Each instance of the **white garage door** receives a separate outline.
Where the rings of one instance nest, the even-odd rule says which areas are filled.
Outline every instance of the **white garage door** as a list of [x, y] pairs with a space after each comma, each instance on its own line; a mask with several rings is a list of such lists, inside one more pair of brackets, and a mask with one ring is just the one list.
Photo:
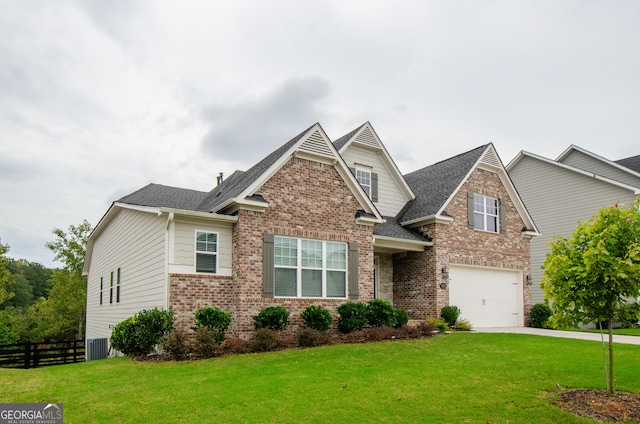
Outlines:
[[455, 305], [461, 309], [461, 318], [469, 320], [473, 327], [500, 327], [523, 326], [522, 307], [522, 293], [520, 281], [520, 272], [488, 268], [474, 267], [450, 266], [449, 279], [449, 291], [450, 305]]

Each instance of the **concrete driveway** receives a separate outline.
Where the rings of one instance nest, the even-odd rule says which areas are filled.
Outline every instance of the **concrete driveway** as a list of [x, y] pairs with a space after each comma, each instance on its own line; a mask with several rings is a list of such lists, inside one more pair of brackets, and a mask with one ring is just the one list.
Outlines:
[[[485, 333], [504, 333], [525, 334], [552, 337], [586, 340], [601, 342], [601, 337], [600, 333], [595, 333], [552, 330], [527, 327], [493, 327], [489, 328], [473, 328], [472, 332]], [[634, 336], [614, 335], [614, 343], [625, 344], [640, 345], [640, 337]], [[605, 334], [604, 342], [608, 342], [608, 334]]]

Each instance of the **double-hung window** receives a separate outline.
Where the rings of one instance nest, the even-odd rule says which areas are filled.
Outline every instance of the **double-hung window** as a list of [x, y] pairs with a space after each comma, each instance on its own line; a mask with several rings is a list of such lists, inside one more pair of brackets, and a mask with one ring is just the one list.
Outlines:
[[196, 272], [201, 273], [217, 273], [217, 258], [218, 234], [209, 232], [196, 231], [196, 246], [195, 253], [196, 257], [195, 264]]
[[345, 243], [293, 238], [276, 236], [274, 240], [274, 263], [275, 267], [274, 294], [280, 297], [335, 297], [342, 298], [346, 297], [347, 247]]
[[363, 168], [358, 166], [356, 169], [356, 178], [368, 196], [371, 197], [372, 193], [371, 189], [372, 187], [372, 177], [371, 170], [367, 168]]
[[479, 230], [491, 232], [499, 232], [498, 226], [499, 224], [498, 216], [499, 204], [497, 199], [476, 194], [473, 194], [473, 213], [474, 217], [473, 222], [473, 228]]

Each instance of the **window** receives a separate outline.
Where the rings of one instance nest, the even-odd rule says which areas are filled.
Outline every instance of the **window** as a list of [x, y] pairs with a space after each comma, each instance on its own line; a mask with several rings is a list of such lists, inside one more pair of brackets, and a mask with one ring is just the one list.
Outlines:
[[99, 304], [102, 305], [103, 303], [103, 277], [100, 277], [100, 287], [99, 300]]
[[356, 170], [356, 178], [368, 196], [371, 197], [371, 193], [372, 193], [371, 189], [372, 181], [371, 174], [371, 170], [369, 169], [357, 167]]
[[282, 297], [346, 297], [347, 245], [343, 243], [283, 237], [275, 236], [274, 241], [274, 264], [275, 268], [274, 295]]
[[498, 199], [491, 198], [476, 194], [473, 194], [473, 229], [482, 230], [492, 232], [498, 232], [498, 210], [499, 208]]
[[120, 292], [121, 272], [120, 268], [117, 269], [116, 292], [116, 303], [119, 303], [120, 301]]
[[113, 302], [113, 290], [114, 276], [112, 271], [110, 274], [110, 304], [114, 303]]
[[215, 233], [196, 231], [196, 272], [209, 273], [217, 273], [217, 256], [218, 234]]

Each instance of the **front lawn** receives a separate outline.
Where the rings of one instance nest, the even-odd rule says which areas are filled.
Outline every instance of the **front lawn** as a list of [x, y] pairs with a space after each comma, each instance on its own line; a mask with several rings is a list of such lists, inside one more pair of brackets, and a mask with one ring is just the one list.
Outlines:
[[[551, 402], [558, 394], [557, 386], [605, 389], [601, 345], [595, 342], [510, 334], [455, 333], [450, 335], [428, 339], [354, 345], [338, 345], [309, 349], [243, 355], [188, 362], [133, 362], [128, 357], [28, 370], [0, 369], [0, 402], [63, 402], [65, 423], [150, 423], [246, 422], [251, 423], [363, 422], [558, 423], [592, 423], [597, 421], [577, 417], [553, 406]], [[615, 345], [617, 390], [640, 393], [640, 346]]]
[[[613, 332], [616, 335], [640, 336], [640, 328], [621, 328], [617, 329], [614, 329]], [[594, 329], [592, 330], [581, 330], [591, 332], [600, 333], [600, 330]], [[604, 329], [605, 338], [608, 337], [608, 330]]]

